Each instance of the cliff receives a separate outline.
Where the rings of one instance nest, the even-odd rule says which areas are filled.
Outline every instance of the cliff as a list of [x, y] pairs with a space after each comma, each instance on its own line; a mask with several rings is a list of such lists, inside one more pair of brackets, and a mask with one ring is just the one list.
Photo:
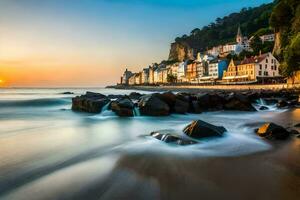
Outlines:
[[187, 59], [194, 59], [194, 52], [192, 48], [186, 43], [179, 43], [175, 42], [171, 44], [171, 46], [169, 56], [169, 60], [178, 61], [182, 62], [183, 61]]

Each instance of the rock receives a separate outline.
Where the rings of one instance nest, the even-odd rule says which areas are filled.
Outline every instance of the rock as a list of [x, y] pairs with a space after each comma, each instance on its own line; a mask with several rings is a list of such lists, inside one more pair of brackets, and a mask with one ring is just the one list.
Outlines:
[[118, 116], [125, 117], [130, 117], [134, 116], [134, 103], [129, 99], [130, 98], [126, 96], [121, 98], [120, 98], [115, 101], [111, 102], [111, 104], [110, 106], [112, 111], [116, 113]]
[[248, 111], [256, 111], [256, 110], [252, 105], [250, 100], [245, 95], [232, 93], [227, 98], [227, 103], [225, 105], [225, 109], [228, 110]]
[[181, 137], [170, 133], [172, 131], [168, 130], [163, 130], [161, 131], [156, 131], [151, 133], [150, 135], [155, 138], [164, 142], [169, 143], [174, 143], [180, 145], [186, 145], [195, 144], [198, 142], [184, 138]]
[[160, 94], [156, 93], [158, 94], [154, 94], [152, 95], [156, 95], [159, 99], [163, 101], [171, 108], [173, 108], [173, 107], [175, 104], [176, 99], [176, 95], [171, 92], [167, 92]]
[[192, 113], [196, 113], [197, 114], [202, 113], [202, 110], [200, 106], [199, 105], [198, 101], [196, 100], [192, 100], [190, 103], [190, 112]]
[[77, 111], [87, 112], [92, 113], [99, 113], [101, 112], [103, 107], [111, 101], [104, 95], [98, 93], [94, 93], [88, 92], [84, 95], [83, 95], [72, 98], [72, 110]]
[[163, 101], [154, 94], [149, 94], [151, 95], [146, 95], [142, 97], [141, 98], [138, 105], [140, 110], [141, 115], [154, 116], [166, 116], [170, 114], [170, 107]]
[[189, 102], [180, 100], [181, 99], [176, 99], [174, 107], [173, 106], [174, 113], [183, 114], [187, 113], [189, 109]]
[[300, 127], [300, 123], [299, 123], [295, 125], [293, 126], [295, 127]]
[[290, 134], [298, 135], [300, 133], [298, 131], [293, 129], [293, 130], [290, 131]]
[[129, 94], [129, 98], [133, 100], [139, 100], [142, 95], [142, 94], [136, 92], [132, 92]]
[[111, 94], [106, 96], [108, 97], [106, 98], [113, 99], [118, 99], [124, 97], [124, 95], [117, 95]]
[[206, 93], [202, 94], [197, 94], [196, 96], [198, 101], [199, 109], [203, 110], [204, 111], [213, 111], [222, 110], [224, 106], [225, 100], [224, 98], [217, 94], [209, 94]]
[[187, 135], [193, 138], [197, 138], [197, 139], [209, 137], [218, 137], [223, 136], [223, 133], [227, 131], [226, 130], [224, 127], [220, 126], [215, 126], [201, 120], [196, 120], [198, 121], [194, 121], [190, 124], [184, 128], [183, 132]]
[[61, 94], [69, 95], [74, 94], [73, 92], [62, 92]]
[[279, 100], [277, 104], [277, 107], [280, 108], [284, 108], [290, 105], [284, 100]]
[[268, 139], [276, 139], [281, 140], [285, 139], [289, 136], [289, 132], [284, 128], [283, 127], [273, 123], [267, 123], [263, 125], [262, 125], [256, 132], [259, 136], [264, 137]]
[[264, 106], [260, 106], [259, 110], [268, 110], [268, 107]]

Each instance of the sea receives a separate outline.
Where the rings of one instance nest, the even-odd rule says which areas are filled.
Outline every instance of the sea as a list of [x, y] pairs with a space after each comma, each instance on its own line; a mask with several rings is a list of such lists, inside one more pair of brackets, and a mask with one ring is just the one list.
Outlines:
[[[132, 92], [139, 92], [143, 94], [152, 93], [145, 91], [122, 90], [101, 88], [56, 88], [52, 89], [24, 88], [11, 88], [9, 89], [0, 89], [0, 199], [31, 199], [112, 199], [112, 194], [125, 199], [127, 193], [131, 190], [144, 192], [144, 197], [151, 199], [156, 199], [156, 195], [159, 191], [159, 187], [153, 187], [153, 180], [143, 181], [138, 177], [131, 175], [129, 169], [117, 167], [123, 157], [129, 155], [141, 155], [146, 159], [149, 154], [155, 157], [186, 159], [201, 159], [205, 157], [231, 157], [251, 154], [270, 150], [272, 146], [254, 134], [254, 128], [263, 122], [270, 120], [286, 110], [278, 110], [271, 104], [269, 111], [247, 112], [235, 112], [223, 111], [181, 115], [174, 114], [166, 117], [150, 117], [137, 115], [130, 118], [120, 118], [105, 107], [101, 114], [94, 114], [75, 112], [71, 111], [72, 97], [83, 94], [87, 91], [98, 92], [106, 95], [113, 94], [128, 94]], [[199, 119], [217, 125], [226, 127], [227, 131], [223, 138], [201, 140], [198, 144], [187, 146], [178, 146], [162, 142], [151, 137], [150, 132], [160, 130], [171, 130], [182, 135], [182, 129], [194, 120]], [[258, 101], [256, 106], [263, 105], [264, 101]], [[64, 94], [64, 92], [72, 92], [72, 94]]]

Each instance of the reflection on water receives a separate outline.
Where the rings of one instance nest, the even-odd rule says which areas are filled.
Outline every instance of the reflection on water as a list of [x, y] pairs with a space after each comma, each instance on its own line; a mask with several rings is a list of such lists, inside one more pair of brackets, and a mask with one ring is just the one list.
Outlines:
[[[136, 176], [132, 170], [135, 160], [130, 161], [131, 155], [139, 155], [138, 166], [135, 166], [144, 170], [148, 167], [158, 167], [149, 164], [148, 159], [155, 163], [158, 156], [169, 172], [182, 175], [181, 181], [190, 176], [185, 169], [185, 165], [181, 165], [179, 160], [176, 165], [167, 162], [170, 158], [179, 159], [194, 159], [198, 160], [204, 157], [234, 156], [269, 150], [271, 146], [253, 134], [253, 124], [258, 122], [269, 121], [275, 116], [280, 115], [284, 111], [260, 112], [253, 113], [241, 112], [218, 112], [184, 115], [174, 115], [167, 117], [148, 117], [140, 116], [137, 109], [133, 118], [119, 118], [112, 112], [106, 109], [100, 114], [73, 113], [70, 109], [72, 95], [62, 95], [61, 92], [70, 91], [80, 95], [87, 89], [33, 89], [31, 90], [1, 90], [0, 99], [0, 197], [7, 199], [65, 199], [109, 199], [123, 197], [125, 198], [143, 196], [143, 199], [159, 199], [162, 187], [168, 187], [151, 176], [147, 177]], [[200, 141], [199, 144], [181, 147], [171, 146], [147, 136], [151, 132], [155, 130], [170, 129], [180, 132], [187, 124], [196, 119], [201, 119], [210, 123], [223, 126], [228, 130], [224, 138]], [[95, 90], [107, 94], [123, 94], [132, 92], [104, 89]], [[294, 123], [293, 118], [297, 118], [299, 111], [294, 111], [290, 117], [291, 123]]]

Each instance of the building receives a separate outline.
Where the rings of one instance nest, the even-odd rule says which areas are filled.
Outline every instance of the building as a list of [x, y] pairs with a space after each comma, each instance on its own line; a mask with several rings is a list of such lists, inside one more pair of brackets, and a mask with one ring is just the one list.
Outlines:
[[275, 34], [268, 34], [260, 36], [260, 38], [262, 42], [262, 43], [267, 42], [274, 42], [275, 40]]
[[227, 44], [214, 47], [208, 50], [207, 53], [215, 57], [219, 56], [224, 57], [228, 55], [229, 54], [239, 54], [244, 50], [248, 51], [252, 51], [248, 38], [248, 37], [243, 36], [240, 26], [239, 25], [236, 37], [236, 41], [232, 43], [227, 43]]
[[188, 82], [195, 82], [197, 77], [197, 62], [193, 61], [194, 60], [190, 60], [188, 61], [187, 62], [186, 71], [185, 78], [186, 78]]
[[265, 53], [267, 54], [261, 54], [261, 55], [249, 58], [245, 58], [240, 64], [235, 63], [232, 59], [228, 67], [227, 71], [224, 72], [223, 77], [223, 81], [228, 83], [229, 82], [241, 82], [245, 83], [252, 82], [259, 82], [263, 83], [268, 82], [272, 82], [276, 81], [276, 79], [280, 78], [279, 69], [279, 63], [275, 57], [270, 53]]
[[121, 84], [125, 84], [125, 85], [129, 84], [129, 79], [132, 75], [133, 73], [126, 68], [126, 69], [123, 74], [121, 78]]
[[200, 82], [214, 82], [222, 79], [224, 70], [227, 70], [227, 65], [228, 67], [227, 60], [218, 60], [216, 59], [211, 61], [205, 63], [204, 62], [202, 66], [203, 73], [202, 71], [202, 76], [199, 77]]
[[135, 85], [135, 74], [133, 73], [128, 79], [128, 84], [131, 85]]
[[141, 74], [143, 73], [140, 72], [138, 73], [136, 73], [135, 76], [135, 85], [139, 85], [142, 84], [142, 78]]
[[144, 68], [141, 73], [141, 84], [149, 84], [149, 68]]
[[187, 81], [186, 76], [187, 65], [187, 61], [183, 62], [180, 62], [178, 66], [177, 75], [177, 81], [180, 82], [185, 82]]

